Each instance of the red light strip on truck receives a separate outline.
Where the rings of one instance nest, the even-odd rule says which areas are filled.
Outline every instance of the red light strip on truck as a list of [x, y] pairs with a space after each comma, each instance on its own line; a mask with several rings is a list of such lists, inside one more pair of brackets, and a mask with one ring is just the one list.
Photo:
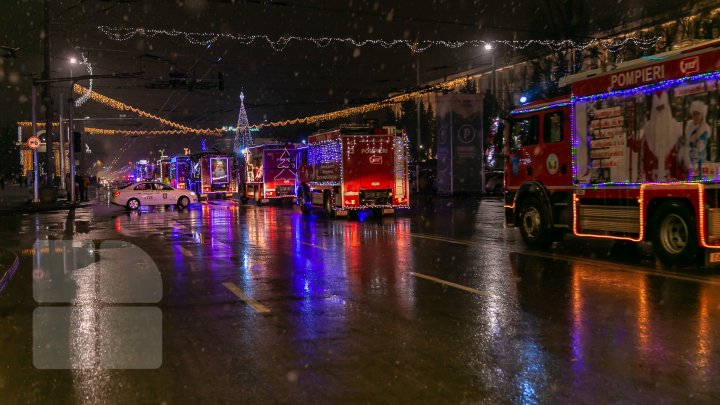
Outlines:
[[712, 244], [708, 243], [706, 239], [705, 212], [705, 188], [703, 184], [697, 184], [699, 198], [698, 196], [699, 207], [700, 207], [698, 216], [699, 218], [699, 222], [700, 242], [702, 247], [709, 248], [720, 248], [720, 244]]
[[637, 238], [606, 235], [588, 234], [580, 233], [578, 230], [578, 204], [580, 199], [577, 194], [573, 194], [573, 234], [577, 236], [604, 239], [624, 240], [628, 241], [637, 242], [644, 240], [645, 227], [643, 219], [644, 215], [643, 201], [644, 187], [641, 187], [640, 192], [640, 196], [638, 200], [640, 211], [640, 222], [639, 226], [640, 230], [639, 234]]
[[697, 188], [698, 192], [698, 227], [700, 245], [705, 248], [720, 248], [720, 244], [712, 244], [707, 241], [705, 205], [705, 185], [700, 183], [676, 183], [672, 184], [662, 183], [645, 183], [640, 186], [640, 194], [638, 201], [640, 210], [639, 223], [640, 232], [637, 238], [606, 235], [587, 234], [578, 232], [578, 204], [580, 199], [575, 193], [573, 196], [573, 231], [574, 235], [584, 237], [590, 237], [602, 239], [624, 240], [628, 241], [637, 242], [643, 241], [645, 236], [644, 199], [645, 189], [648, 187], [656, 187], [660, 186], [673, 187], [684, 186]]

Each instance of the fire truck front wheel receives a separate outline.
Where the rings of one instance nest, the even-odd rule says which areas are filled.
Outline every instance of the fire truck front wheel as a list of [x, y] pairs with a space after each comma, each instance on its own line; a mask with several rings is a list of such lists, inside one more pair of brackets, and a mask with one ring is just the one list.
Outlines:
[[312, 210], [311, 205], [307, 196], [307, 192], [302, 188], [301, 187], [298, 191], [297, 199], [301, 212], [306, 215], [310, 214], [311, 210]]
[[696, 258], [700, 250], [697, 241], [697, 232], [695, 224], [695, 215], [690, 207], [677, 201], [669, 201], [662, 204], [653, 217], [653, 227], [652, 242], [655, 253], [662, 262], [668, 264], [675, 264], [686, 263]]
[[335, 212], [333, 208], [333, 206], [332, 195], [330, 191], [325, 191], [323, 200], [324, 204], [323, 204], [326, 214], [331, 218], [335, 216]]
[[525, 243], [531, 247], [543, 247], [552, 242], [548, 228], [548, 215], [545, 208], [542, 204], [540, 200], [535, 197], [528, 197], [521, 206], [519, 214], [519, 224], [521, 235]]

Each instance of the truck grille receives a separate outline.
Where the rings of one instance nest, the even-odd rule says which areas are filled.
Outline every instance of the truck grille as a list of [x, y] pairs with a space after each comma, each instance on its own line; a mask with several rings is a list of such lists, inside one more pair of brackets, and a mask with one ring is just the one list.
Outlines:
[[639, 207], [635, 206], [611, 206], [583, 205], [579, 207], [579, 213], [578, 218], [580, 231], [595, 234], [620, 233], [639, 234], [640, 230], [640, 226]]
[[708, 214], [707, 216], [708, 218], [707, 232], [710, 239], [720, 239], [720, 208], [711, 208], [707, 210]]
[[385, 189], [383, 190], [363, 190], [359, 192], [360, 202], [361, 205], [391, 205], [391, 189]]

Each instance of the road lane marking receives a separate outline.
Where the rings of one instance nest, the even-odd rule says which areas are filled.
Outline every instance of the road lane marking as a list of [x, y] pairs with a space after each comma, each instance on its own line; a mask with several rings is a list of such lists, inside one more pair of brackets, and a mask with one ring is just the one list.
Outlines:
[[298, 243], [309, 246], [319, 249], [323, 250], [327, 250], [325, 249], [327, 248], [319, 246], [308, 242], [298, 241]]
[[224, 282], [223, 285], [225, 287], [235, 295], [253, 308], [257, 313], [265, 314], [272, 312], [266, 307], [245, 294], [239, 287], [232, 283], [228, 282]]
[[[695, 276], [674, 272], [667, 270], [663, 271], [659, 271], [648, 268], [626, 264], [572, 256], [552, 253], [546, 253], [528, 250], [524, 251], [514, 250], [505, 250], [501, 248], [492, 246], [484, 246], [483, 249], [491, 249], [505, 253], [514, 253], [543, 258], [596, 266], [607, 270], [608, 265], [612, 265], [612, 270], [639, 273], [686, 281], [690, 281], [714, 285], [720, 285], [720, 281], [712, 280], [702, 276]], [[423, 234], [409, 233], [411, 237], [426, 239], [450, 243], [471, 246], [479, 246], [479, 242], [454, 239]]]
[[409, 236], [416, 238], [433, 240], [436, 241], [440, 241], [450, 243], [463, 245], [468, 246], [476, 245], [476, 243], [471, 241], [466, 241], [431, 235], [414, 233], [410, 233]]
[[184, 256], [188, 257], [192, 257], [193, 255], [193, 253], [188, 249], [182, 246], [178, 246], [179, 250], [181, 251]]
[[410, 274], [416, 277], [425, 279], [431, 281], [449, 286], [469, 292], [479, 295], [485, 296], [489, 294], [487, 293], [470, 287], [464, 286], [459, 284], [444, 280], [420, 273], [410, 272]]

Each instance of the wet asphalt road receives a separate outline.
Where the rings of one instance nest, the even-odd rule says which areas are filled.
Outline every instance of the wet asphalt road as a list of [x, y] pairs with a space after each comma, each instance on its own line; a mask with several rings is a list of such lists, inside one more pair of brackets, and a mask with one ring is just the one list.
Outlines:
[[[73, 211], [0, 218], [1, 277], [16, 253], [20, 265], [0, 295], [0, 403], [609, 403], [718, 403], [720, 399], [720, 272], [695, 268], [664, 269], [656, 265], [648, 247], [569, 238], [545, 252], [526, 250], [516, 229], [504, 229], [501, 200], [422, 201], [412, 211], [391, 217], [330, 220], [320, 214], [304, 217], [292, 206], [258, 207], [227, 202], [210, 202], [185, 211], [161, 208], [132, 213], [102, 203]], [[117, 307], [149, 313], [122, 339], [112, 339], [123, 316], [106, 321]], [[73, 258], [52, 268], [44, 255], [64, 243]], [[107, 347], [134, 339], [127, 355], [107, 355]], [[61, 287], [68, 296], [46, 300], [43, 293]], [[110, 302], [108, 295], [137, 294], [128, 301]]]

